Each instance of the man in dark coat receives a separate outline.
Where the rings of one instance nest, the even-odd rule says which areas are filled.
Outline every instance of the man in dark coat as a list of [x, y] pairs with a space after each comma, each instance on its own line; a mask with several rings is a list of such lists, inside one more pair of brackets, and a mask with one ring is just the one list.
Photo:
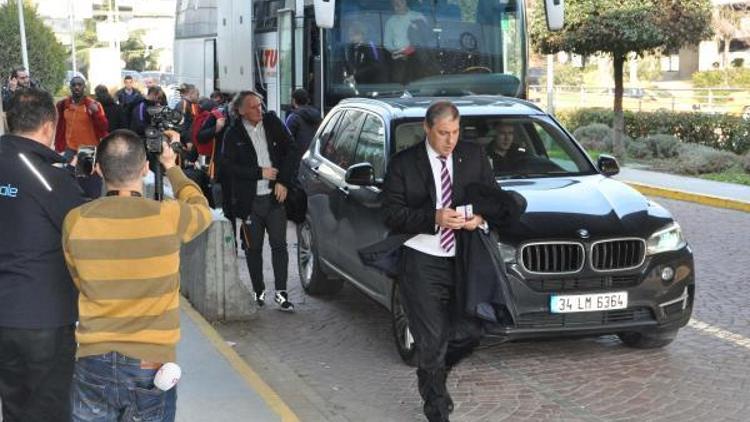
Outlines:
[[77, 291], [66, 268], [61, 239], [63, 220], [69, 211], [85, 202], [83, 193], [70, 172], [58, 166], [63, 163], [63, 158], [52, 150], [57, 118], [52, 95], [33, 87], [15, 92], [7, 117], [10, 134], [0, 137], [0, 219], [4, 233], [0, 240], [0, 395], [3, 421], [65, 421], [71, 418], [70, 393], [76, 348], [74, 333], [77, 316]]
[[424, 125], [427, 140], [397, 154], [391, 162], [384, 183], [384, 205], [385, 221], [394, 236], [413, 235], [404, 243], [399, 284], [411, 331], [415, 339], [418, 359], [418, 388], [424, 401], [424, 411], [429, 421], [448, 421], [453, 404], [446, 387], [446, 379], [451, 368], [471, 352], [478, 343], [479, 332], [463, 317], [463, 306], [456, 303], [457, 276], [456, 265], [457, 234], [463, 230], [487, 229], [487, 222], [477, 213], [467, 218], [455, 208], [466, 204], [465, 197], [466, 186], [472, 183], [494, 186], [494, 180], [488, 159], [480, 146], [458, 142], [460, 119], [457, 107], [449, 101], [437, 101], [428, 108]]
[[292, 102], [293, 108], [286, 120], [286, 126], [296, 143], [300, 153], [306, 151], [322, 119], [320, 111], [309, 104], [310, 100], [307, 91], [301, 88], [294, 91], [292, 98]]
[[224, 139], [224, 162], [223, 171], [227, 171], [231, 179], [233, 211], [234, 216], [242, 220], [242, 239], [256, 302], [261, 307], [265, 302], [265, 288], [262, 258], [264, 235], [268, 232], [275, 282], [275, 300], [281, 311], [294, 311], [294, 305], [289, 301], [286, 289], [287, 284], [288, 256], [286, 237], [287, 216], [283, 204], [287, 197], [288, 189], [295, 177], [298, 158], [296, 146], [280, 120], [274, 113], [262, 113], [262, 96], [253, 91], [242, 91], [235, 98], [231, 107], [238, 117], [227, 130]]

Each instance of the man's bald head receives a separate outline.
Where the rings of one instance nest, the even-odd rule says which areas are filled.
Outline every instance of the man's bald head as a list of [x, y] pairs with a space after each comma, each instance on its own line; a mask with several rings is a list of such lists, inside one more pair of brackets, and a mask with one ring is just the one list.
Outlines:
[[102, 140], [99, 146], [97, 154], [97, 161], [106, 184], [109, 186], [120, 186], [128, 184], [138, 180], [143, 176], [144, 165], [146, 162], [146, 150], [143, 140], [135, 133], [129, 130], [121, 129], [112, 132]]

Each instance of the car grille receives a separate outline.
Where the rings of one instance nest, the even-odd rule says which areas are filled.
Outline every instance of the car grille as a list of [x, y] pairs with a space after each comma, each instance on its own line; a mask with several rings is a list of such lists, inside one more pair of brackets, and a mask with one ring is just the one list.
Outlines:
[[654, 320], [651, 310], [645, 307], [628, 309], [605, 311], [575, 313], [565, 314], [554, 314], [546, 312], [539, 312], [523, 314], [518, 317], [516, 321], [517, 328], [560, 328], [604, 326], [615, 324], [634, 322], [644, 322]]
[[593, 269], [597, 271], [608, 271], [635, 268], [641, 265], [645, 257], [645, 242], [641, 239], [622, 239], [618, 240], [608, 240], [596, 242], [592, 245], [591, 254], [591, 264]]
[[523, 265], [526, 271], [531, 273], [548, 274], [553, 274], [577, 272], [582, 269], [585, 255], [583, 246], [579, 243], [569, 242], [551, 242], [549, 243], [535, 243], [524, 245], [521, 251]]
[[638, 285], [640, 280], [638, 275], [625, 275], [621, 276], [612, 276], [585, 278], [560, 278], [538, 279], [529, 279], [524, 281], [528, 287], [537, 292], [577, 292], [592, 291], [616, 288], [630, 288]]

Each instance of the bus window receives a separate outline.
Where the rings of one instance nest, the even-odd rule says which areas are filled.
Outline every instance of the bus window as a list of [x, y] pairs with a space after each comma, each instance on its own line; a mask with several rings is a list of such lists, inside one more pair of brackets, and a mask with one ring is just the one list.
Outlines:
[[527, 46], [525, 34], [523, 0], [337, 0], [335, 28], [325, 31], [324, 43], [326, 56], [324, 60], [327, 106], [333, 105], [343, 98], [355, 96], [375, 97], [401, 95], [404, 91], [425, 96], [475, 94], [496, 94], [517, 96], [522, 92]]

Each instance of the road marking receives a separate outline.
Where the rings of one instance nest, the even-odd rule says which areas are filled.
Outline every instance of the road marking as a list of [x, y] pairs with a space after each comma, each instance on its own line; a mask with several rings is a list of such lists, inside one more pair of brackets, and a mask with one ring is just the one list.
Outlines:
[[688, 326], [708, 335], [727, 341], [736, 345], [750, 350], [750, 338], [732, 332], [721, 328], [695, 319], [691, 319], [688, 324]]
[[181, 297], [180, 305], [182, 310], [188, 315], [212, 344], [227, 360], [230, 364], [246, 382], [269, 406], [274, 412], [281, 417], [282, 422], [299, 422], [299, 418], [294, 413], [283, 401], [277, 393], [239, 356], [235, 350], [231, 348], [221, 336], [191, 305], [185, 297]]
[[721, 208], [750, 212], [750, 202], [740, 200], [702, 194], [673, 189], [659, 187], [638, 182], [624, 181], [626, 183], [645, 195], [650, 195], [664, 197], [672, 199], [698, 203], [704, 205]]

